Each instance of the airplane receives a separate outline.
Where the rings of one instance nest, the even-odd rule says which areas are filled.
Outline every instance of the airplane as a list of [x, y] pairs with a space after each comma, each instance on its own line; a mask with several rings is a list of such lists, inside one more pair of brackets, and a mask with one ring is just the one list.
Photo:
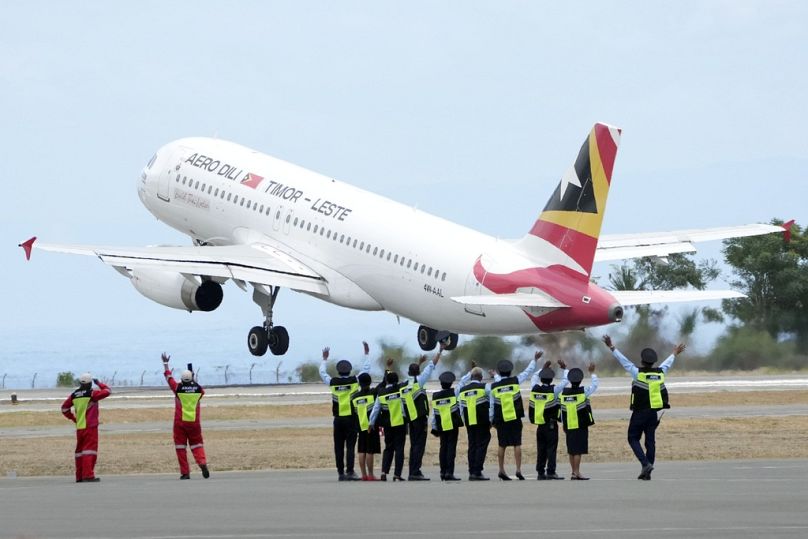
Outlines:
[[164, 306], [190, 311], [213, 311], [223, 302], [223, 285], [229, 280], [253, 297], [265, 320], [248, 331], [248, 349], [254, 356], [285, 354], [289, 346], [289, 334], [283, 326], [274, 325], [273, 312], [281, 288], [288, 288], [343, 307], [369, 311], [386, 311], [418, 323], [417, 342], [422, 350], [433, 350], [440, 339], [449, 350], [456, 348], [460, 334], [517, 335], [577, 330], [619, 322], [627, 305], [744, 297], [732, 290], [608, 291], [591, 281], [593, 262], [694, 252], [696, 242], [787, 231], [787, 227], [759, 224], [706, 229], [607, 236], [600, 233], [622, 129], [596, 122], [530, 230], [520, 239], [507, 242], [232, 142], [202, 137], [180, 139], [161, 147], [148, 162], [136, 183], [140, 201], [156, 218], [191, 238], [192, 246], [114, 247], [40, 243], [34, 237], [20, 244], [29, 260], [33, 249], [96, 256], [130, 280], [137, 292]]

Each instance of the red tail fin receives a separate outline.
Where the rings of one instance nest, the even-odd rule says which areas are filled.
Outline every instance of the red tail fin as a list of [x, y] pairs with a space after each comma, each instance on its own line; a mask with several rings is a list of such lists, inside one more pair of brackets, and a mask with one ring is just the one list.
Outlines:
[[586, 276], [590, 274], [601, 228], [614, 163], [621, 134], [621, 129], [597, 122], [582, 146], [574, 163], [563, 175], [559, 184], [527, 236], [522, 242], [522, 248], [529, 248], [528, 236], [535, 236], [545, 240], [562, 251], [575, 261]]
[[36, 235], [28, 240], [18, 245], [18, 246], [23, 248], [26, 256], [26, 260], [30, 260], [31, 253], [33, 245], [37, 238]]

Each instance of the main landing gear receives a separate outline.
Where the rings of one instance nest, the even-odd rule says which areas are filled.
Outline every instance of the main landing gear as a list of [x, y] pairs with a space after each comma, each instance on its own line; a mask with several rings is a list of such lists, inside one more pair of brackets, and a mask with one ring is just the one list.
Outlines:
[[264, 326], [255, 326], [249, 331], [247, 341], [250, 352], [256, 356], [263, 356], [266, 352], [268, 348], [273, 355], [282, 355], [287, 352], [289, 344], [289, 336], [287, 330], [282, 326], [273, 326], [272, 321], [272, 315], [273, 307], [279, 291], [279, 287], [270, 287], [271, 296], [255, 288], [253, 294], [253, 301], [260, 306], [265, 317]]
[[421, 349], [425, 351], [433, 350], [437, 345], [438, 341], [444, 341], [447, 343], [445, 349], [450, 351], [455, 349], [457, 347], [459, 338], [458, 334], [445, 331], [437, 331], [431, 328], [422, 325], [418, 327], [417, 336], [418, 343]]

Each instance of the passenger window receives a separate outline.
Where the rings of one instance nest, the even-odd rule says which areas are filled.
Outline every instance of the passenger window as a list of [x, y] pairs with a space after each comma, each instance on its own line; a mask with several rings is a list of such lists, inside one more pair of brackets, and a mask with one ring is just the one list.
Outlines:
[[364, 248], [364, 244], [365, 246], [364, 242], [361, 242], [360, 245], [359, 249], [361, 252]]
[[317, 234], [317, 230], [318, 232], [319, 225], [315, 225], [314, 228], [313, 233], [316, 234]]
[[180, 179], [180, 175], [178, 174], [177, 173], [176, 179], [176, 183], [179, 183]]
[[214, 193], [214, 197], [217, 197], [219, 194], [219, 188], [216, 188]]
[[247, 209], [250, 209], [251, 205], [251, 201], [248, 200], [246, 206]]
[[384, 255], [385, 253], [384, 249], [382, 249], [379, 254], [380, 258], [384, 258]]
[[311, 223], [309, 222], [307, 226], [307, 231], [311, 231]]
[[227, 196], [227, 201], [229, 202], [231, 199], [231, 195], [229, 192]]
[[376, 256], [378, 252], [378, 247], [374, 247], [373, 251], [373, 255]]
[[432, 267], [429, 267], [427, 274], [427, 275], [431, 277], [432, 273]]
[[370, 253], [371, 248], [371, 244], [368, 243], [366, 249], [366, 253]]
[[342, 235], [340, 235], [340, 243], [343, 243], [344, 242], [344, 238], [345, 238], [344, 234]]
[[444, 281], [446, 280], [446, 272], [443, 272], [441, 280]]
[[291, 215], [287, 215], [285, 222], [288, 224], [289, 223], [291, 219]]
[[424, 274], [426, 269], [426, 266], [425, 265], [421, 265], [421, 273]]
[[202, 182], [201, 191], [204, 192], [205, 190], [206, 185], [203, 183]]
[[387, 255], [387, 261], [390, 261], [391, 259], [391, 257], [392, 253], [388, 252]]
[[245, 199], [243, 196], [240, 201], [240, 206], [244, 206]]
[[262, 205], [264, 204], [260, 205], [259, 212], [262, 213], [264, 212], [264, 205]]
[[298, 222], [299, 220], [297, 217], [294, 219], [293, 226], [297, 227], [298, 226]]
[[331, 231], [329, 229], [326, 236], [328, 240], [329, 238], [330, 240], [331, 235]]
[[355, 238], [353, 241], [353, 246], [355, 249], [357, 245], [357, 241]]
[[394, 263], [398, 263], [398, 256], [396, 253], [393, 260]]
[[417, 272], [419, 265], [417, 262], [414, 264], [413, 271]]
[[325, 231], [325, 229], [326, 228], [322, 227], [320, 229], [320, 235], [323, 236]]
[[198, 190], [200, 181], [196, 181], [194, 187], [195, 190]]
[[278, 219], [279, 219], [281, 214], [280, 210], [279, 209], [276, 213], [275, 218]]
[[182, 185], [185, 185], [187, 180], [187, 177], [185, 176], [183, 176]]
[[407, 263], [407, 267], [408, 269], [411, 268], [412, 263], [411, 259], [408, 259]]

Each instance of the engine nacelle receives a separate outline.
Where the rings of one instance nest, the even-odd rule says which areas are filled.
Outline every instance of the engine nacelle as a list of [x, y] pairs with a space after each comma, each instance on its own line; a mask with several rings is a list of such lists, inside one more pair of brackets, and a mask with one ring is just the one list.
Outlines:
[[165, 306], [188, 311], [202, 311], [207, 312], [215, 310], [221, 304], [223, 297], [222, 287], [218, 282], [207, 280], [200, 284], [179, 273], [154, 270], [132, 269], [131, 281], [136, 290], [149, 299]]

